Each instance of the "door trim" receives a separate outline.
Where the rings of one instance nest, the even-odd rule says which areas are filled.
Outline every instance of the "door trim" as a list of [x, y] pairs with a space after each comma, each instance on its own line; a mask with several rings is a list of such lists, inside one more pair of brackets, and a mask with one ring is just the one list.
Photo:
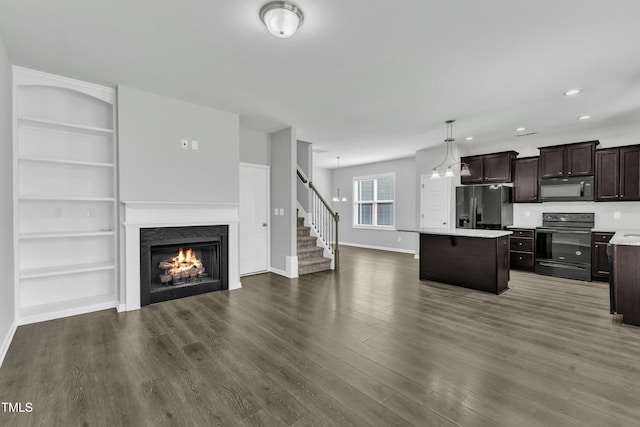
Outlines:
[[271, 226], [270, 221], [271, 205], [270, 203], [271, 199], [270, 195], [271, 181], [270, 165], [239, 162], [239, 168], [251, 168], [262, 169], [266, 170], [267, 176], [268, 178], [265, 184], [266, 188], [266, 208], [268, 221], [267, 232], [267, 251], [266, 255], [267, 265], [265, 271], [253, 272], [239, 275], [242, 277], [265, 273], [270, 271], [271, 263]]

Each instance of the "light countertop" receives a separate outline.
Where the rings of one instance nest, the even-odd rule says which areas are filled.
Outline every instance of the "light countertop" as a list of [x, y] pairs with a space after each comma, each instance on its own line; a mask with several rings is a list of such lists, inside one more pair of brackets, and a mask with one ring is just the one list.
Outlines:
[[616, 245], [625, 245], [640, 246], [640, 230], [617, 230], [615, 234], [609, 243]]
[[532, 230], [541, 225], [509, 225], [511, 226], [506, 226], [507, 229], [527, 229]]
[[469, 237], [492, 238], [496, 238], [506, 236], [512, 234], [512, 231], [502, 230], [493, 230], [471, 229], [462, 229], [458, 228], [452, 229], [430, 228], [416, 228], [414, 229], [409, 229], [399, 230], [397, 231], [414, 232], [424, 234], [445, 235], [450, 236]]

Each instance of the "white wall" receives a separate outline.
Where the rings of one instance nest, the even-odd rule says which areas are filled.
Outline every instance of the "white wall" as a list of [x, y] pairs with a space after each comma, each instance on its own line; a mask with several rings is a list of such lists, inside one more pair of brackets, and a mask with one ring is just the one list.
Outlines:
[[330, 201], [333, 196], [332, 175], [332, 170], [315, 166], [315, 163], [313, 169], [313, 177], [312, 182], [315, 187], [320, 194], [325, 200]]
[[[414, 157], [402, 159], [343, 168], [333, 170], [333, 182], [332, 191], [339, 186], [341, 195], [346, 195], [348, 202], [331, 202], [333, 209], [340, 215], [339, 234], [339, 239], [341, 243], [411, 252], [415, 251], [417, 236], [413, 233], [394, 231], [402, 228], [409, 229], [415, 228], [416, 195], [416, 161]], [[395, 185], [396, 189], [395, 204], [395, 230], [362, 229], [353, 227], [354, 196], [353, 191], [353, 177], [390, 173], [395, 173]], [[333, 194], [329, 192], [327, 201], [330, 201]]]
[[[295, 166], [297, 159], [296, 150], [297, 149], [295, 129], [289, 128], [284, 130], [271, 134], [271, 261], [271, 268], [278, 273], [291, 277], [297, 277], [297, 248], [295, 227], [296, 223], [296, 182], [297, 178]], [[284, 210], [282, 215], [274, 215], [275, 210]]]
[[2, 259], [4, 279], [0, 281], [0, 367], [3, 361], [15, 328], [15, 297], [13, 241], [13, 167], [12, 106], [12, 91], [11, 68], [2, 39], [0, 39], [0, 143], [3, 153], [0, 157], [0, 258]]
[[240, 162], [245, 163], [267, 165], [271, 165], [271, 146], [269, 134], [264, 132], [241, 128], [239, 129], [240, 150]]
[[[312, 143], [297, 140], [297, 165], [307, 177], [309, 180], [313, 180], [313, 170], [312, 147]], [[309, 212], [310, 199], [310, 195], [309, 191], [300, 179], [296, 178], [297, 196], [297, 200], [305, 212]]]
[[[119, 179], [120, 198], [124, 201], [147, 201], [218, 202], [239, 203], [239, 115], [229, 113], [121, 86], [118, 91]], [[181, 149], [182, 138], [198, 141], [199, 150]]]

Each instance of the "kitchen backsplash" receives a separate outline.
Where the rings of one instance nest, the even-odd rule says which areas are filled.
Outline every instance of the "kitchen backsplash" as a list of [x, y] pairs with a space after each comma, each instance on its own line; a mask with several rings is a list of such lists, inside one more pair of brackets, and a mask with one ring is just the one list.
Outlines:
[[540, 226], [542, 222], [542, 213], [547, 212], [591, 212], [595, 213], [595, 228], [600, 229], [604, 229], [609, 228], [613, 231], [620, 229], [640, 229], [640, 202], [546, 202], [544, 203], [519, 203], [513, 204], [514, 210], [514, 225], [525, 227], [533, 227]]

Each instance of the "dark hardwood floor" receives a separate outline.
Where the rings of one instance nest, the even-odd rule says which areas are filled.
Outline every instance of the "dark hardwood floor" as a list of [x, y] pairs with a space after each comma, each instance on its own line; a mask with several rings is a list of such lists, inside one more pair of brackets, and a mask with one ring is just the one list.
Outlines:
[[627, 426], [640, 424], [640, 328], [623, 326], [608, 313], [608, 285], [551, 278], [513, 270], [509, 290], [500, 296], [418, 280], [418, 262], [410, 255], [344, 247], [340, 273], [324, 272], [289, 280], [270, 273], [242, 278], [243, 290], [212, 293], [149, 306], [138, 311], [120, 314], [112, 310], [19, 327], [0, 373], [0, 402], [33, 402], [33, 412], [17, 414], [0, 413], [0, 426], [114, 426], [305, 425], [535, 426]]

